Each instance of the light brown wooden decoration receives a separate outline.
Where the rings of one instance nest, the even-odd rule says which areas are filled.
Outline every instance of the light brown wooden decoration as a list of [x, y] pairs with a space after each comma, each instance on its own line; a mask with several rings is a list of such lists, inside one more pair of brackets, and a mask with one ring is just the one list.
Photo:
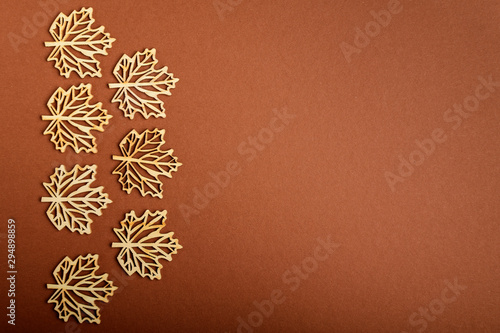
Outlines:
[[93, 97], [90, 84], [80, 84], [78, 87], [72, 86], [66, 91], [59, 87], [53, 94], [47, 104], [50, 111], [51, 115], [42, 115], [42, 119], [50, 122], [43, 134], [52, 136], [50, 140], [55, 144], [56, 149], [64, 153], [68, 146], [73, 148], [77, 154], [81, 151], [89, 153], [97, 153], [96, 139], [91, 133], [92, 130], [102, 132], [112, 116], [107, 114], [107, 110], [102, 109], [102, 103], [90, 104], [90, 101]]
[[50, 205], [46, 213], [49, 219], [59, 231], [66, 227], [73, 232], [77, 231], [81, 234], [90, 234], [91, 230], [90, 225], [92, 221], [88, 214], [102, 215], [102, 209], [106, 208], [108, 204], [112, 202], [108, 197], [108, 194], [103, 193], [103, 186], [93, 188], [89, 186], [94, 182], [96, 173], [96, 165], [80, 167], [79, 165], [75, 165], [71, 171], [66, 171], [65, 165], [62, 165], [55, 169], [55, 173], [51, 176], [51, 183], [42, 183], [49, 194], [49, 197], [42, 197], [40, 202], [49, 202]]
[[149, 277], [151, 280], [156, 279], [161, 279], [161, 270], [163, 266], [159, 261], [161, 259], [172, 260], [172, 255], [182, 248], [177, 239], [173, 239], [173, 231], [165, 234], [160, 231], [165, 227], [167, 210], [157, 211], [153, 213], [148, 210], [141, 216], [137, 217], [135, 211], [131, 210], [121, 222], [121, 228], [113, 228], [120, 241], [112, 243], [112, 247], [121, 249], [117, 257], [118, 261], [122, 267], [129, 276], [135, 272], [144, 277]]
[[102, 77], [99, 61], [95, 59], [95, 55], [107, 55], [107, 50], [116, 39], [110, 38], [110, 34], [104, 32], [104, 25], [97, 28], [91, 28], [95, 21], [92, 16], [93, 12], [93, 8], [83, 8], [79, 11], [74, 11], [68, 16], [62, 13], [60, 13], [52, 24], [49, 31], [54, 41], [45, 42], [45, 46], [54, 48], [47, 59], [49, 61], [55, 61], [55, 66], [63, 77], [69, 78], [72, 71], [73, 71], [83, 78], [87, 75], [91, 77]]
[[182, 164], [177, 161], [177, 157], [173, 156], [173, 149], [165, 151], [160, 148], [166, 143], [163, 138], [165, 130], [154, 129], [153, 131], [146, 130], [140, 134], [133, 129], [121, 142], [120, 145], [122, 156], [113, 155], [113, 160], [122, 161], [114, 170], [113, 174], [120, 175], [119, 181], [122, 185], [122, 189], [129, 194], [135, 187], [139, 190], [142, 196], [149, 194], [155, 197], [163, 198], [162, 182], [159, 180], [159, 176], [165, 176], [172, 179], [171, 173], [177, 170]]
[[156, 58], [156, 51], [154, 48], [150, 50], [146, 49], [143, 53], [137, 52], [132, 58], [124, 54], [113, 70], [113, 72], [119, 83], [110, 83], [109, 88], [118, 89], [111, 102], [119, 102], [119, 108], [123, 111], [125, 116], [132, 119], [137, 112], [143, 115], [146, 119], [151, 116], [166, 118], [164, 102], [159, 99], [159, 95], [163, 94], [169, 96], [171, 95], [170, 89], [175, 88], [175, 84], [179, 79], [173, 77], [173, 74], [167, 72], [169, 68], [165, 67], [158, 69], [154, 68], [158, 62]]
[[86, 257], [80, 256], [73, 261], [69, 257], [65, 257], [54, 270], [53, 275], [57, 284], [47, 284], [47, 288], [55, 290], [48, 303], [56, 303], [54, 310], [59, 313], [59, 318], [67, 322], [71, 316], [75, 316], [79, 323], [87, 322], [100, 324], [100, 317], [99, 308], [95, 303], [99, 301], [107, 303], [109, 296], [112, 296], [117, 287], [113, 286], [113, 282], [108, 280], [108, 274], [96, 275], [96, 271], [100, 268], [97, 263], [99, 256], [88, 254]]

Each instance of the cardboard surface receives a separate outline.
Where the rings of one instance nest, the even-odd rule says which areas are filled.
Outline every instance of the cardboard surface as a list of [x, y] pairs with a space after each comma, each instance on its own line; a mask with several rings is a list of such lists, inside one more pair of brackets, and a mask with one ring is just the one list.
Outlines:
[[[103, 78], [62, 77], [46, 58], [51, 51], [42, 44], [50, 39], [48, 28], [57, 14], [45, 15], [40, 1], [5, 0], [1, 9], [2, 65], [1, 70], [2, 114], [0, 174], [2, 178], [0, 239], [2, 275], [7, 275], [7, 219], [16, 220], [16, 327], [7, 324], [6, 314], [2, 314], [2, 331], [15, 332], [237, 332], [295, 332], [500, 332], [499, 150], [500, 84], [485, 87], [478, 77], [500, 82], [499, 1], [402, 1], [400, 8], [392, 1], [164, 1], [56, 1], [57, 10], [68, 14], [82, 7], [93, 7], [97, 26], [102, 24], [115, 40], [108, 56], [99, 56]], [[95, 102], [100, 101], [113, 117], [98, 139], [98, 154], [60, 153], [43, 133], [46, 124], [40, 116], [48, 113], [46, 103], [57, 86], [67, 87], [91, 82]], [[125, 276], [116, 259], [113, 230], [131, 209], [141, 214], [145, 210], [168, 210], [168, 226], [183, 247], [170, 263], [165, 261], [161, 281]], [[68, 166], [97, 164], [97, 181], [113, 201], [100, 217], [93, 216], [92, 235], [57, 231], [45, 215], [48, 204], [39, 202], [45, 191], [42, 185], [60, 164]], [[52, 271], [66, 255], [73, 259], [86, 253], [99, 254], [100, 273], [107, 272], [119, 288], [101, 310], [101, 325], [59, 321], [45, 285], [53, 282]], [[115, 91], [106, 86], [115, 80], [111, 71], [121, 56], [155, 47], [160, 66], [166, 66], [180, 81], [165, 102], [166, 119], [126, 119], [111, 98]], [[112, 171], [118, 163], [110, 158], [119, 152], [118, 143], [130, 130], [165, 128], [167, 148], [173, 148], [183, 166], [164, 182], [164, 199], [125, 194]], [[0, 303], [6, 313], [8, 285], [2, 278]], [[480, 95], [476, 111], [453, 111], [453, 105], [464, 103], [473, 110]], [[13, 34], [25, 39], [17, 46], [11, 42]], [[392, 173], [393, 193], [385, 172]], [[328, 238], [337, 246], [323, 247]]]

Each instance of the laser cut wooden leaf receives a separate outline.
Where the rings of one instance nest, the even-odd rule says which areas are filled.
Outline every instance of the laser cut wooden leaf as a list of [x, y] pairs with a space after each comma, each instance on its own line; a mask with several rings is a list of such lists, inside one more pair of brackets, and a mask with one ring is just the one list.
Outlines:
[[108, 280], [108, 274], [95, 275], [99, 267], [97, 263], [99, 256], [89, 254], [85, 257], [81, 256], [73, 260], [66, 256], [58, 265], [53, 272], [56, 284], [47, 284], [47, 288], [55, 290], [48, 302], [56, 304], [54, 308], [59, 315], [59, 318], [67, 322], [70, 316], [74, 316], [80, 323], [87, 322], [100, 324], [100, 317], [99, 308], [95, 303], [98, 301], [108, 303], [108, 297], [112, 296], [117, 287], [113, 286], [113, 282]]
[[155, 67], [158, 62], [156, 58], [156, 49], [146, 49], [143, 53], [137, 52], [132, 58], [124, 54], [115, 67], [113, 72], [119, 83], [110, 83], [109, 88], [118, 89], [111, 102], [119, 102], [119, 108], [123, 111], [125, 116], [132, 119], [137, 112], [143, 115], [147, 120], [150, 116], [157, 117], [166, 117], [165, 113], [164, 102], [160, 100], [159, 95], [163, 94], [168, 96], [172, 95], [170, 91], [175, 85], [178, 79], [173, 77], [173, 74], [169, 73], [167, 66], [156, 70]]
[[165, 143], [163, 138], [165, 130], [154, 129], [153, 131], [146, 130], [140, 134], [133, 129], [121, 142], [120, 147], [122, 156], [113, 155], [113, 160], [122, 161], [114, 170], [113, 174], [120, 175], [119, 180], [123, 188], [129, 195], [135, 187], [139, 190], [142, 196], [149, 194], [155, 197], [163, 198], [162, 182], [159, 180], [159, 176], [165, 176], [172, 179], [171, 173], [177, 170], [182, 164], [177, 161], [177, 157], [173, 156], [173, 149], [165, 150], [160, 149]]
[[163, 266], [159, 261], [161, 259], [172, 260], [172, 255], [182, 248], [177, 239], [172, 238], [174, 232], [164, 233], [160, 232], [166, 226], [167, 210], [157, 211], [153, 213], [148, 210], [141, 216], [137, 217], [135, 211], [131, 210], [121, 222], [121, 228], [113, 228], [120, 241], [112, 243], [112, 247], [117, 248], [121, 248], [117, 258], [120, 264], [127, 274], [130, 275], [137, 273], [143, 277], [149, 277], [151, 280], [156, 279], [161, 279], [161, 270]]
[[42, 197], [40, 201], [51, 203], [46, 213], [49, 219], [59, 231], [66, 227], [73, 232], [77, 231], [81, 234], [90, 234], [91, 230], [90, 225], [92, 221], [89, 215], [94, 214], [98, 216], [102, 215], [102, 209], [106, 208], [108, 204], [112, 202], [106, 193], [103, 193], [103, 187], [92, 188], [90, 186], [95, 180], [97, 166], [95, 165], [82, 167], [76, 164], [70, 172], [66, 171], [65, 165], [62, 165], [55, 169], [55, 173], [50, 177], [51, 183], [42, 183], [49, 194], [49, 197]]
[[83, 78], [87, 75], [91, 77], [102, 77], [99, 61], [95, 59], [95, 55], [107, 55], [107, 50], [116, 39], [110, 38], [110, 34], [104, 32], [104, 25], [97, 28], [91, 28], [95, 21], [92, 16], [93, 12], [93, 8], [83, 8], [79, 11], [74, 11], [68, 16], [62, 13], [60, 13], [52, 24], [49, 31], [54, 41], [45, 42], [45, 47], [54, 47], [47, 60], [50, 61], [55, 61], [55, 66], [59, 71], [61, 76], [68, 78], [73, 71]]
[[102, 132], [112, 116], [107, 114], [107, 110], [102, 109], [102, 103], [90, 104], [90, 101], [93, 97], [90, 84], [80, 84], [78, 87], [72, 86], [66, 91], [59, 87], [53, 94], [47, 104], [50, 111], [51, 115], [43, 115], [42, 119], [50, 122], [43, 134], [52, 136], [50, 140], [55, 144], [56, 149], [64, 153], [68, 146], [73, 148], [77, 154], [81, 151], [89, 153], [97, 153], [96, 139], [91, 133], [92, 130]]

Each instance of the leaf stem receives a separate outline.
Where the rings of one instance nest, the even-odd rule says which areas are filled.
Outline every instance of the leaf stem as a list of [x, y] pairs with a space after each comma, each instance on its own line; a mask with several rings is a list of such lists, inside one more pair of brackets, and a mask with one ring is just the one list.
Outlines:
[[40, 202], [67, 202], [76, 201], [95, 202], [102, 202], [106, 201], [107, 198], [103, 198], [99, 197], [97, 198], [77, 197], [67, 197], [63, 198], [57, 197], [42, 197]]
[[108, 84], [109, 88], [115, 89], [118, 88], [130, 86], [134, 87], [151, 86], [155, 85], [173, 83], [177, 82], [176, 79], [171, 79], [173, 80], [156, 81], [140, 83], [135, 82], [115, 83], [110, 83]]
[[[183, 165], [179, 162], [176, 162], [175, 160], [171, 162], [167, 162], [153, 161], [138, 159], [130, 157], [118, 156], [114, 155], [112, 156], [113, 160], [124, 161], [131, 162], [148, 164], [152, 164], [164, 166], [170, 166], [175, 165], [179, 166]], [[169, 156], [171, 155], [166, 155]]]

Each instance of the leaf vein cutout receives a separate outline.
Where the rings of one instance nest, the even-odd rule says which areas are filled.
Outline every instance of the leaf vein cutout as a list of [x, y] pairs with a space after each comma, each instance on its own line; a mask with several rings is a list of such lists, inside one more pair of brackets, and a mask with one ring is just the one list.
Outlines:
[[96, 139], [91, 132], [92, 130], [103, 132], [104, 126], [108, 124], [112, 116], [107, 114], [107, 110], [102, 109], [102, 103], [90, 104], [90, 101], [93, 97], [90, 84], [80, 84], [78, 87], [72, 86], [67, 91], [59, 87], [52, 95], [47, 104], [49, 110], [51, 114], [42, 116], [43, 121], [51, 121], [43, 133], [45, 135], [51, 135], [50, 141], [54, 143], [56, 149], [64, 153], [68, 146], [73, 148], [77, 154], [81, 151], [88, 153], [97, 153], [97, 148]]
[[74, 11], [68, 16], [62, 13], [60, 13], [52, 24], [49, 31], [54, 41], [45, 42], [45, 47], [53, 47], [52, 51], [47, 59], [49, 61], [55, 61], [55, 66], [59, 71], [62, 76], [68, 78], [73, 70], [83, 79], [87, 74], [91, 77], [102, 77], [99, 61], [95, 59], [95, 55], [107, 55], [107, 50], [116, 39], [110, 38], [110, 34], [104, 32], [104, 25], [97, 28], [91, 28], [95, 21], [92, 16], [93, 12], [93, 8], [83, 8], [79, 11]]
[[73, 261], [69, 257], [65, 257], [58, 265], [53, 272], [56, 284], [47, 284], [48, 289], [55, 290], [48, 302], [49, 303], [55, 303], [55, 311], [59, 314], [59, 318], [67, 322], [72, 315], [81, 323], [86, 322], [100, 324], [100, 317], [99, 308], [95, 303], [98, 301], [108, 303], [108, 297], [112, 296], [117, 287], [113, 286], [113, 282], [108, 280], [108, 274], [96, 275], [98, 268], [98, 254], [93, 255], [89, 254], [86, 257], [80, 256]]
[[117, 258], [121, 266], [128, 275], [136, 273], [143, 277], [149, 277], [151, 280], [156, 279], [161, 279], [161, 270], [164, 266], [158, 261], [161, 259], [172, 261], [172, 255], [182, 248], [177, 239], [173, 239], [173, 232], [165, 233], [160, 232], [166, 226], [167, 210], [152, 212], [148, 210], [141, 216], [137, 217], [134, 210], [126, 214], [125, 219], [120, 223], [122, 228], [113, 228], [120, 242], [112, 242], [112, 248], [121, 248]]
[[174, 78], [173, 74], [168, 73], [168, 67], [154, 69], [158, 62], [156, 58], [156, 49], [147, 49], [143, 52], [137, 52], [132, 58], [124, 54], [115, 67], [113, 73], [118, 81], [118, 83], [110, 83], [109, 87], [113, 89], [118, 89], [111, 102], [119, 102], [119, 109], [123, 111], [125, 116], [133, 120], [135, 113], [140, 113], [143, 117], [147, 119], [151, 116], [156, 118], [161, 117], [166, 117], [164, 103], [158, 96], [163, 95], [171, 96], [170, 90], [174, 88], [179, 79]]
[[50, 177], [51, 183], [42, 183], [50, 196], [42, 197], [41, 202], [51, 203], [46, 213], [49, 219], [59, 231], [66, 227], [73, 232], [77, 231], [81, 234], [90, 234], [91, 230], [90, 226], [92, 221], [88, 214], [102, 215], [102, 209], [106, 208], [108, 204], [112, 202], [106, 193], [103, 193], [103, 187], [92, 188], [90, 186], [95, 180], [97, 166], [95, 165], [82, 167], [76, 164], [70, 172], [66, 171], [64, 164], [55, 169], [55, 173]]
[[150, 195], [161, 198], [163, 197], [162, 183], [159, 179], [159, 175], [172, 178], [171, 172], [177, 171], [178, 167], [182, 165], [173, 154], [173, 149], [167, 150], [160, 149], [165, 143], [163, 138], [165, 130], [156, 129], [152, 130], [146, 130], [139, 134], [137, 131], [133, 130], [121, 141], [120, 146], [121, 156], [113, 155], [113, 159], [121, 162], [114, 170], [113, 173], [119, 175], [119, 181], [122, 185], [122, 189], [129, 194], [135, 188], [139, 190], [142, 196]]

